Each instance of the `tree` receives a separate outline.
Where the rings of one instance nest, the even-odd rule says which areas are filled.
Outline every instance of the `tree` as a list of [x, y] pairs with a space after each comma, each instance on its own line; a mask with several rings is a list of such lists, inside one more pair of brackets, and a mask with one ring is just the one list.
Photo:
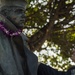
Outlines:
[[[69, 56], [70, 57], [72, 53], [73, 52], [71, 51], [75, 49], [75, 0], [30, 0], [28, 1], [29, 3], [27, 6], [26, 12], [26, 16], [25, 31], [27, 28], [27, 32], [26, 32], [29, 39], [29, 45], [32, 51], [36, 51], [34, 50], [40, 51], [46, 49], [44, 50], [49, 50], [46, 48], [50, 47], [48, 48], [52, 48], [52, 46], [56, 48], [55, 50], [54, 49], [50, 49], [54, 52], [55, 51], [56, 54], [56, 52], [60, 51], [59, 55], [58, 52], [57, 55], [62, 57], [64, 59], [61, 61], [68, 60]], [[52, 61], [52, 63], [55, 62], [58, 64], [57, 57], [53, 57], [53, 59], [47, 56], [44, 55], [45, 59], [46, 59], [50, 58], [50, 61]], [[46, 47], [42, 47], [42, 45], [46, 42], [47, 46], [46, 44]], [[69, 63], [68, 67], [71, 65]], [[68, 63], [70, 62], [68, 61], [68, 62], [66, 61]], [[66, 63], [64, 64], [68, 65]], [[32, 29], [32, 34], [31, 32]], [[30, 35], [29, 33], [30, 30]]]

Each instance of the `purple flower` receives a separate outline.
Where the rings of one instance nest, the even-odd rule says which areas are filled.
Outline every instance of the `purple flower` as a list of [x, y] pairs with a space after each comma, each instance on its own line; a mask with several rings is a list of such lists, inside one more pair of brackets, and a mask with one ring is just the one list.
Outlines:
[[23, 33], [21, 32], [23, 31], [19, 30], [15, 32], [7, 30], [6, 27], [5, 27], [3, 22], [0, 22], [0, 30], [3, 31], [6, 35], [11, 36], [16, 36], [21, 34], [19, 33]]

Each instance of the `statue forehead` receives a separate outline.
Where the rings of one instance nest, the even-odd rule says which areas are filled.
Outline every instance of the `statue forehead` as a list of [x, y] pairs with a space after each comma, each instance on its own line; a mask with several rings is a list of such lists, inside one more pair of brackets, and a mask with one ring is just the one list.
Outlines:
[[19, 11], [17, 10], [25, 12], [25, 9], [23, 7], [17, 6], [3, 6], [1, 9], [2, 12], [6, 11], [7, 12], [12, 13], [10, 12]]
[[12, 6], [23, 7], [21, 8], [26, 9], [26, 3], [27, 5], [26, 0], [0, 0], [0, 8], [4, 6], [10, 6], [8, 7]]
[[15, 10], [20, 9], [25, 11], [26, 10], [22, 7], [18, 6], [6, 6], [4, 7], [8, 9]]

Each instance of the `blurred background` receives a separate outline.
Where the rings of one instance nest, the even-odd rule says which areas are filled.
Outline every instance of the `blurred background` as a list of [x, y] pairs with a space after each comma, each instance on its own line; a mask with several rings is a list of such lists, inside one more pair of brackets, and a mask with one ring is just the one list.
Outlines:
[[72, 54], [72, 52], [75, 48], [75, 0], [27, 0], [27, 4], [26, 13], [25, 11], [26, 16], [25, 29], [22, 31], [26, 34], [29, 39], [30, 40], [28, 40], [31, 51], [35, 53], [38, 57], [39, 62], [42, 62], [51, 66], [59, 70], [64, 70], [64, 71], [66, 70], [73, 65], [74, 65], [74, 64], [70, 58]]

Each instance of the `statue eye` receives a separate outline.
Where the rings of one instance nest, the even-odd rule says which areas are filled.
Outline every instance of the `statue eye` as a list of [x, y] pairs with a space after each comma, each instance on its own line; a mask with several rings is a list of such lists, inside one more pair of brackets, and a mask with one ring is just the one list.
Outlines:
[[17, 9], [16, 8], [15, 13], [25, 13], [25, 11], [21, 9]]

